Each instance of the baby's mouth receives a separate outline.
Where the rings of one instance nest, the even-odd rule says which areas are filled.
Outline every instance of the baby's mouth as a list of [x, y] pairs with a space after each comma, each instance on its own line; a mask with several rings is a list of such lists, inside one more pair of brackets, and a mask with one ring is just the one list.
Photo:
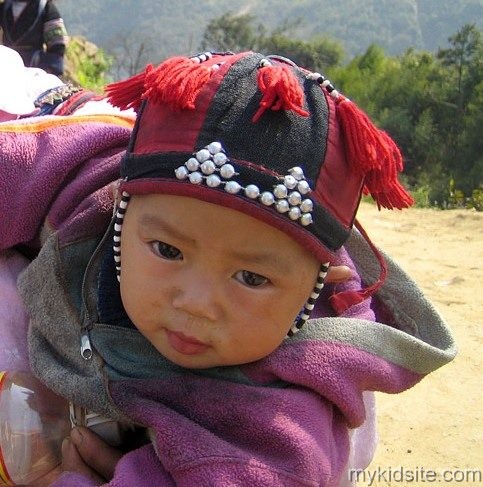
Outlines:
[[202, 342], [193, 337], [187, 336], [180, 332], [171, 331], [166, 329], [166, 333], [168, 341], [173, 349], [180, 353], [184, 355], [196, 355], [201, 353], [208, 349], [210, 346]]

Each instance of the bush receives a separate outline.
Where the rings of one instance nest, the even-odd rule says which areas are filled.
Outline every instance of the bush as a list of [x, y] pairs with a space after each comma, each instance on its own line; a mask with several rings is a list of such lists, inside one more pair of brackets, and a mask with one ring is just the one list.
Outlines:
[[71, 38], [68, 45], [66, 55], [65, 80], [93, 91], [102, 92], [103, 88], [110, 81], [105, 76], [111, 65], [111, 59], [100, 49], [94, 44], [79, 36]]

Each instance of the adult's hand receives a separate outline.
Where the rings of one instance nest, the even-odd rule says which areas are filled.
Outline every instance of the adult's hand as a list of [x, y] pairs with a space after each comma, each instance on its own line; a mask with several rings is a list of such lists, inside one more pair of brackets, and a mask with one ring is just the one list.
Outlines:
[[93, 480], [98, 486], [112, 479], [117, 462], [121, 457], [123, 453], [104, 442], [99, 436], [87, 428], [83, 427], [76, 427], [71, 432], [70, 437], [64, 440], [62, 447], [62, 463], [61, 470], [79, 473]]

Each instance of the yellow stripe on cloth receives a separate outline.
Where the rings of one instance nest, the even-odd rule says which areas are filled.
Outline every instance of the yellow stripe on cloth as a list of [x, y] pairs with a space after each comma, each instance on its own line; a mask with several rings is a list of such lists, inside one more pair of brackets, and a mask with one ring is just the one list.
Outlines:
[[117, 125], [122, 127], [131, 128], [134, 126], [134, 117], [119, 115], [77, 115], [59, 116], [53, 115], [47, 117], [24, 119], [12, 122], [6, 122], [0, 123], [0, 132], [33, 133], [38, 133], [50, 128], [86, 123], [103, 123]]

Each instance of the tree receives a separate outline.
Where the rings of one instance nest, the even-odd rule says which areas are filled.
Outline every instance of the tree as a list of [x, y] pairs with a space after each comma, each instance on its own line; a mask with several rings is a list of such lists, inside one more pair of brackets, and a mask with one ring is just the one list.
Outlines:
[[257, 49], [257, 42], [263, 35], [264, 29], [258, 25], [259, 32], [254, 32], [253, 22], [255, 17], [249, 14], [236, 15], [230, 12], [228, 12], [214, 19], [209, 22], [204, 32], [200, 47], [202, 51], [231, 51], [235, 52], [240, 51]]
[[448, 152], [447, 165], [456, 184], [466, 194], [471, 193], [473, 189], [482, 185], [483, 180], [481, 170], [482, 165], [481, 148], [481, 124], [483, 105], [481, 86], [483, 82], [483, 48], [480, 31], [472, 24], [466, 24], [454, 35], [449, 38], [450, 47], [446, 49], [439, 49], [437, 56], [447, 73], [446, 104], [454, 110], [441, 122], [441, 127], [445, 134], [446, 147]]
[[481, 63], [481, 34], [474, 24], [466, 24], [454, 35], [448, 39], [451, 45], [449, 49], [439, 49], [437, 56], [442, 62], [443, 65], [448, 67], [456, 72], [456, 81], [457, 91], [462, 99], [465, 78], [469, 73], [475, 61], [475, 57], [478, 57]]
[[122, 32], [111, 38], [108, 44], [107, 50], [112, 59], [112, 64], [111, 71], [116, 79], [128, 77], [139, 73], [148, 63], [154, 52], [153, 44], [151, 39], [137, 32]]
[[259, 41], [262, 51], [269, 53], [276, 53], [292, 60], [298, 65], [310, 70], [324, 72], [329, 68], [338, 65], [341, 61], [344, 55], [343, 47], [335, 41], [325, 37], [316, 37], [308, 42], [290, 38], [282, 34], [272, 34]]
[[297, 64], [311, 70], [322, 71], [341, 62], [344, 54], [342, 47], [337, 42], [326, 37], [314, 37], [310, 42], [292, 38], [289, 34], [293, 28], [297, 27], [300, 23], [299, 19], [283, 23], [276, 28], [272, 32], [268, 33], [263, 25], [254, 25], [254, 16], [248, 14], [236, 15], [232, 13], [227, 13], [212, 20], [206, 27], [200, 47], [204, 51], [242, 51], [249, 50], [260, 51], [269, 54], [277, 54], [289, 58]]
[[377, 124], [395, 138], [403, 152], [407, 179], [412, 187], [426, 187], [429, 201], [443, 203], [456, 193], [462, 194], [462, 199], [471, 198], [475, 207], [481, 208], [483, 165], [481, 128], [483, 121], [483, 59], [480, 33], [472, 26], [465, 26], [455, 35], [450, 38], [451, 47], [438, 52], [438, 56], [410, 49], [403, 56], [387, 57], [379, 46], [370, 46], [365, 53], [353, 59], [348, 65], [330, 70], [329, 74], [337, 88], [355, 101], [370, 114]]

